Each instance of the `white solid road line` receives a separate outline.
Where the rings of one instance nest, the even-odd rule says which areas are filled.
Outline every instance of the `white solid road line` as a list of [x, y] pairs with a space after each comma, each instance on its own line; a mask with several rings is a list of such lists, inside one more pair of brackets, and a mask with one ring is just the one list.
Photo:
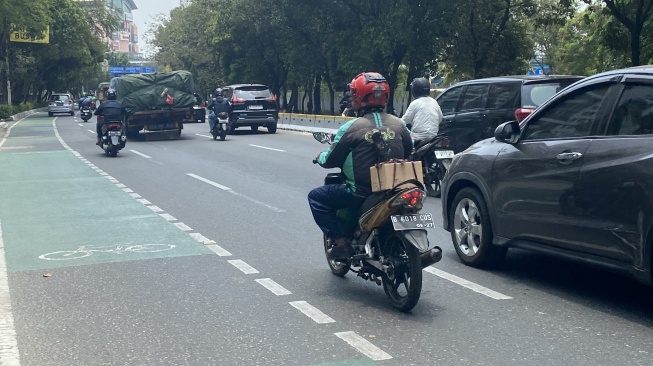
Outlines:
[[352, 331], [335, 333], [334, 334], [338, 337], [344, 340], [350, 345], [374, 361], [380, 361], [385, 360], [392, 359], [392, 356], [375, 346], [364, 338]]
[[18, 349], [17, 338], [12, 310], [11, 300], [8, 281], [8, 274], [6, 266], [5, 253], [5, 248], [2, 234], [1, 221], [0, 223], [0, 325], [0, 346], [2, 350], [0, 353], [0, 365], [15, 366], [20, 366], [20, 357]]
[[229, 260], [228, 262], [240, 270], [245, 274], [255, 274], [260, 272], [248, 264], [245, 262], [241, 260]]
[[328, 316], [318, 309], [311, 305], [305, 301], [296, 301], [288, 303], [292, 306], [299, 310], [310, 318], [317, 323], [320, 324], [334, 323], [336, 321]]
[[266, 278], [262, 279], [256, 279], [255, 281], [257, 282], [276, 295], [279, 296], [292, 294], [292, 293], [271, 279], [269, 278]]
[[438, 269], [434, 267], [428, 267], [424, 269], [424, 270], [437, 276], [467, 288], [471, 290], [489, 297], [498, 300], [508, 300], [513, 298], [511, 297], [489, 289], [485, 287], [454, 275], [443, 271]]
[[145, 154], [139, 152], [135, 150], [129, 150], [133, 153], [141, 156], [148, 159], [152, 159], [150, 158], [152, 157]]
[[206, 183], [237, 196], [256, 204], [266, 207], [274, 211], [282, 213], [287, 211], [284, 210], [255, 199], [240, 193], [236, 192], [230, 188], [197, 175], [190, 173], [186, 174], [191, 177]]
[[281, 152], [285, 152], [287, 151], [279, 149], [267, 147], [251, 144], [248, 145], [254, 147], [255, 147], [263, 149], [271, 150]]

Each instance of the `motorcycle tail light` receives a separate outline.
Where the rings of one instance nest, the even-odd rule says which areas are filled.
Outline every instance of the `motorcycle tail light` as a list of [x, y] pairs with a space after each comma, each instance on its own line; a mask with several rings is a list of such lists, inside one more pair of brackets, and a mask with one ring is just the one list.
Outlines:
[[104, 120], [104, 117], [102, 115], [98, 115], [97, 117], [97, 121], [100, 122]]
[[423, 201], [425, 197], [425, 192], [418, 188], [414, 188], [410, 190], [397, 197], [391, 202], [390, 207], [393, 208], [399, 207], [410, 208], [421, 208]]
[[113, 129], [121, 129], [121, 124], [117, 123], [112, 123], [108, 125], [108, 128]]

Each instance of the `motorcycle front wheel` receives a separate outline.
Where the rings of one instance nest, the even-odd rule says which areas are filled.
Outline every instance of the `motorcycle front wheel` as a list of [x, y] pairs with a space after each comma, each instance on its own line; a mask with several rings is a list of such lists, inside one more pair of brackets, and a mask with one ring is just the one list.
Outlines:
[[421, 294], [422, 282], [422, 268], [418, 250], [412, 245], [401, 240], [397, 233], [393, 233], [387, 240], [384, 253], [389, 257], [390, 267], [382, 278], [384, 290], [387, 298], [391, 305], [402, 312], [409, 312], [418, 302]]
[[327, 258], [327, 262], [333, 274], [340, 277], [344, 277], [348, 272], [350, 268], [348, 264], [337, 262], [329, 258], [327, 254], [328, 250], [332, 247], [325, 234], [323, 238], [325, 254]]

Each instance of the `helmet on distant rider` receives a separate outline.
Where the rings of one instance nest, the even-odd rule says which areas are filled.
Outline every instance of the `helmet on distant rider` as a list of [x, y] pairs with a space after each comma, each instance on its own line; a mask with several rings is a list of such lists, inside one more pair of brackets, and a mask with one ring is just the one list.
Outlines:
[[350, 83], [351, 101], [353, 109], [358, 110], [363, 108], [378, 107], [385, 107], [388, 101], [390, 93], [390, 87], [386, 80], [381, 74], [374, 72], [365, 72], [356, 76]]
[[410, 85], [413, 96], [417, 98], [418, 97], [428, 96], [430, 92], [430, 83], [426, 78], [420, 77], [422, 78], [416, 78], [412, 81]]
[[116, 94], [115, 90], [111, 89], [108, 89], [106, 93], [106, 98], [109, 100], [115, 100], [116, 98]]
[[220, 88], [216, 88], [214, 93], [214, 97], [219, 98], [217, 97], [222, 97], [223, 95], [223, 93], [221, 89]]

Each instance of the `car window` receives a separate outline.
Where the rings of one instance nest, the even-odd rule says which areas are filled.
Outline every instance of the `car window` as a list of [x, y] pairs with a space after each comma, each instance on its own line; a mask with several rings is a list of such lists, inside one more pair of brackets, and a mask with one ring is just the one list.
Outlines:
[[572, 81], [567, 82], [563, 82], [540, 84], [525, 84], [522, 91], [522, 108], [528, 108], [535, 109], [541, 105], [561, 90], [572, 83]]
[[497, 109], [518, 108], [519, 98], [521, 90], [521, 83], [495, 83], [490, 85], [488, 93], [487, 109]]
[[628, 84], [625, 88], [614, 111], [611, 121], [608, 128], [608, 135], [632, 135], [653, 134], [653, 85], [649, 84]]
[[244, 99], [266, 99], [272, 97], [272, 95], [269, 89], [253, 88], [249, 88], [245, 89], [236, 89], [236, 97]]
[[460, 96], [462, 91], [463, 87], [454, 87], [447, 90], [440, 95], [437, 99], [437, 101], [443, 114], [447, 114], [454, 113]]
[[68, 95], [62, 94], [52, 94], [50, 98], [51, 101], [65, 101], [69, 99], [70, 99]]
[[462, 99], [462, 103], [460, 109], [462, 111], [468, 110], [479, 109], [484, 108], [486, 103], [487, 97], [487, 92], [488, 84], [480, 84], [478, 85], [469, 85], [466, 89], [464, 95]]
[[530, 120], [526, 126], [523, 138], [525, 140], [582, 137], [590, 135], [599, 110], [600, 105], [610, 86], [607, 84], [600, 84], [581, 89], [574, 93], [566, 95], [557, 102]]

